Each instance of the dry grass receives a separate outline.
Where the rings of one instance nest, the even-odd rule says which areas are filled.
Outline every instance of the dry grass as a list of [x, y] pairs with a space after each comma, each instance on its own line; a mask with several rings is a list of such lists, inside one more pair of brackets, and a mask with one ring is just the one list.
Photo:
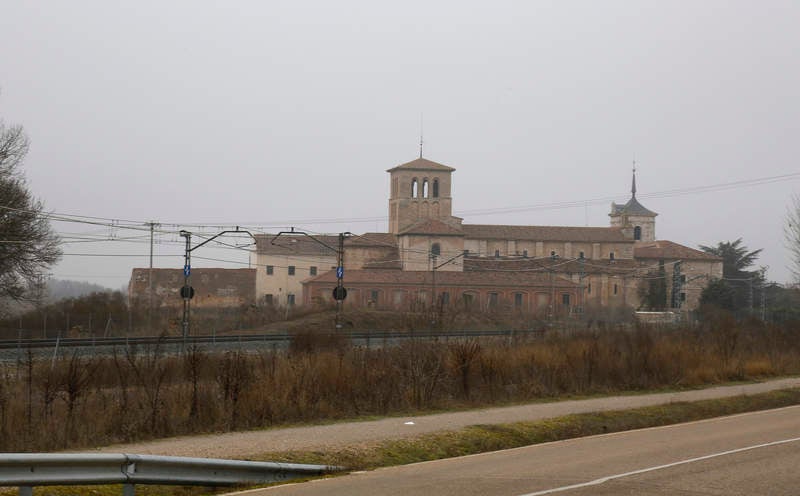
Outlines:
[[499, 450], [585, 436], [667, 425], [747, 412], [776, 408], [800, 404], [800, 390], [794, 389], [753, 395], [686, 403], [677, 403], [626, 410], [571, 415], [534, 422], [524, 422], [509, 424], [477, 425], [456, 431], [448, 431], [421, 436], [411, 439], [385, 441], [368, 446], [343, 447], [335, 450], [319, 451], [268, 453], [261, 455], [260, 459], [287, 462], [323, 464], [344, 466], [354, 470], [366, 470], [389, 466], [420, 462]]
[[[677, 403], [626, 410], [572, 415], [534, 422], [492, 425], [477, 425], [456, 431], [448, 431], [425, 435], [410, 439], [385, 441], [370, 445], [347, 446], [332, 450], [263, 453], [259, 458], [263, 460], [296, 463], [306, 463], [342, 466], [354, 470], [365, 470], [467, 455], [592, 435], [673, 424], [747, 412], [783, 407], [800, 404], [800, 390], [793, 389], [760, 394], [687, 403]], [[57, 496], [75, 495], [115, 496], [121, 493], [121, 486], [101, 486], [61, 487], [38, 488], [36, 493]], [[228, 490], [192, 487], [158, 486], [138, 485], [136, 493], [148, 496], [183, 495], [187, 496], [212, 494]], [[16, 489], [0, 489], [0, 495], [16, 495]]]
[[800, 328], [748, 327], [666, 330], [642, 328], [596, 332], [554, 333], [543, 338], [494, 338], [450, 341], [408, 340], [397, 346], [378, 349], [353, 348], [340, 341], [304, 333], [288, 351], [274, 350], [257, 353], [232, 352], [211, 355], [197, 349], [178, 357], [166, 355], [157, 348], [120, 350], [115, 356], [62, 358], [53, 363], [29, 358], [0, 370], [0, 451], [51, 451], [129, 442], [176, 435], [263, 428], [280, 425], [523, 402], [542, 398], [683, 387], [800, 373]]

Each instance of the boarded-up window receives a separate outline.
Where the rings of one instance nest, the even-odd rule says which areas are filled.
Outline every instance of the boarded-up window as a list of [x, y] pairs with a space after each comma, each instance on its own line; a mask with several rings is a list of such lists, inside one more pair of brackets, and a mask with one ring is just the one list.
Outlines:
[[462, 301], [465, 309], [469, 310], [472, 309], [476, 299], [475, 294], [471, 293], [463, 293], [462, 296]]
[[546, 307], [549, 305], [550, 299], [549, 295], [545, 293], [537, 293], [536, 298], [536, 304], [539, 309]]

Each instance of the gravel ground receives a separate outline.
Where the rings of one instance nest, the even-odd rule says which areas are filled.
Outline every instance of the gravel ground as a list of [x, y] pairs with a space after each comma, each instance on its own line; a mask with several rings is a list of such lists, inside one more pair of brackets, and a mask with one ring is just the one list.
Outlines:
[[347, 422], [323, 425], [171, 438], [134, 444], [114, 445], [96, 449], [91, 452], [142, 454], [218, 458], [247, 459], [266, 452], [330, 448], [372, 443], [383, 440], [410, 437], [437, 431], [454, 430], [477, 424], [497, 424], [536, 420], [572, 414], [643, 407], [674, 402], [691, 401], [760, 393], [774, 390], [800, 387], [800, 378], [787, 378], [757, 383], [715, 387], [690, 391], [620, 396], [533, 404], [407, 417], [395, 417], [369, 421]]

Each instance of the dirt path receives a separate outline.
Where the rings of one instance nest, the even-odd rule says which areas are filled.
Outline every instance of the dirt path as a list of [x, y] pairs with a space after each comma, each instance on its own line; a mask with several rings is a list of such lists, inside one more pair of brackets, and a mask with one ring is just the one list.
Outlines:
[[443, 430], [453, 430], [476, 424], [494, 424], [536, 420], [571, 414], [642, 407], [681, 401], [693, 401], [759, 393], [773, 390], [800, 387], [800, 378], [786, 378], [751, 384], [715, 387], [692, 391], [607, 397], [583, 400], [574, 400], [494, 408], [408, 417], [395, 417], [372, 421], [348, 422], [325, 425], [173, 438], [149, 442], [109, 446], [92, 451], [99, 452], [244, 459], [268, 452], [290, 450], [330, 448], [413, 436]]

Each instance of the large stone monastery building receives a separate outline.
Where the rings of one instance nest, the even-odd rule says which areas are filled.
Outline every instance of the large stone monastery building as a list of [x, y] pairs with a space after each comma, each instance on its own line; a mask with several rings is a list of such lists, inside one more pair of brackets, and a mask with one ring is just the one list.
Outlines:
[[[592, 307], [642, 307], [642, 289], [658, 278], [666, 280], [666, 307], [690, 311], [697, 307], [702, 289], [713, 279], [722, 277], [721, 259], [671, 241], [656, 239], [656, 214], [637, 201], [635, 170], [629, 201], [623, 205], [611, 204], [609, 227], [540, 226], [468, 224], [452, 214], [452, 179], [455, 169], [421, 157], [388, 170], [390, 177], [389, 232], [347, 236], [344, 242], [344, 285], [347, 289], [346, 305], [401, 309], [456, 305], [478, 309], [513, 310], [546, 314], [566, 314]], [[257, 236], [257, 249], [251, 253], [251, 266], [256, 268], [256, 297], [260, 303], [283, 306], [330, 303], [336, 278], [338, 236], [282, 235], [276, 238], [271, 235]]]

